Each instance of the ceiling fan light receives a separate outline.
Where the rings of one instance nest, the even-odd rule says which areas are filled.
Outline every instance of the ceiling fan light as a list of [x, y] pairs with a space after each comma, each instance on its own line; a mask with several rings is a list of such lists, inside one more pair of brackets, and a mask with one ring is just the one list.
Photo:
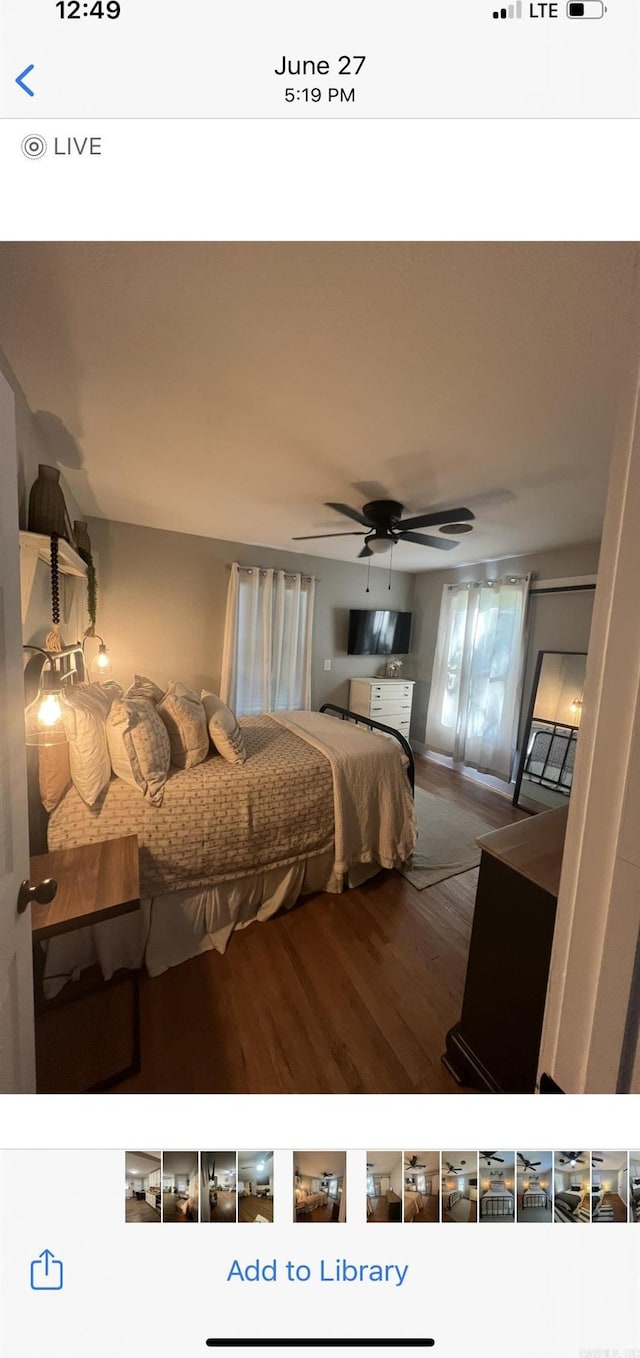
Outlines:
[[394, 540], [390, 537], [373, 537], [368, 539], [367, 545], [372, 553], [377, 554], [382, 554], [390, 550]]

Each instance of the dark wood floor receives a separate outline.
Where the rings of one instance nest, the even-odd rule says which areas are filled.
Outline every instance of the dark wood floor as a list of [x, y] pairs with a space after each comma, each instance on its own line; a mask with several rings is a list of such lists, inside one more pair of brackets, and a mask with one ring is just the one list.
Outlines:
[[161, 1219], [160, 1213], [153, 1208], [147, 1201], [134, 1198], [127, 1198], [125, 1201], [125, 1217], [127, 1222], [155, 1222], [160, 1223]]
[[[141, 975], [142, 1072], [118, 1086], [115, 1092], [328, 1093], [464, 1093], [441, 1064], [445, 1033], [459, 1018], [477, 879], [477, 868], [420, 892], [396, 872], [383, 872], [361, 888], [338, 895], [321, 894], [303, 899], [293, 910], [234, 934], [224, 956], [210, 951], [152, 979]], [[417, 784], [464, 808], [475, 809], [490, 826], [497, 828], [522, 817], [505, 797], [424, 759], [416, 758]], [[78, 1005], [60, 1013], [69, 1016], [66, 1039], [57, 1031], [55, 1052], [70, 1052], [79, 1041], [90, 1056], [91, 1029], [78, 1030]], [[65, 1092], [70, 1085], [39, 1062], [39, 1087]], [[126, 1047], [129, 1015], [122, 1018], [120, 1035]], [[117, 1025], [112, 1013], [108, 1032], [114, 1039]]]
[[410, 1224], [424, 1222], [438, 1222], [440, 1214], [439, 1194], [430, 1194], [423, 1197], [424, 1205], [418, 1214], [412, 1217]]
[[603, 1195], [601, 1207], [611, 1208], [613, 1212], [613, 1216], [600, 1219], [596, 1216], [592, 1217], [593, 1223], [604, 1224], [608, 1221], [623, 1222], [627, 1222], [627, 1206], [618, 1193], [606, 1192]]
[[236, 1193], [233, 1191], [221, 1190], [217, 1190], [216, 1196], [217, 1202], [210, 1202], [210, 1221], [215, 1222], [223, 1221], [236, 1222]]
[[[367, 1222], [389, 1222], [390, 1218], [390, 1202], [386, 1194], [376, 1197], [371, 1197], [370, 1200], [374, 1207], [373, 1212], [367, 1216]], [[395, 1193], [392, 1200], [396, 1203], [402, 1201]]]
[[266, 1218], [268, 1222], [273, 1222], [273, 1199], [244, 1194], [239, 1197], [238, 1204], [238, 1221], [253, 1222], [259, 1216]]

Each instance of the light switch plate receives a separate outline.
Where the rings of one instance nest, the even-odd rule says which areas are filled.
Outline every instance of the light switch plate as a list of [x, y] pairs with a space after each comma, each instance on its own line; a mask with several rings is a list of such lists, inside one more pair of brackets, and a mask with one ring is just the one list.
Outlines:
[[326, 671], [330, 671], [331, 669], [331, 659], [325, 659], [324, 662], [324, 670]]

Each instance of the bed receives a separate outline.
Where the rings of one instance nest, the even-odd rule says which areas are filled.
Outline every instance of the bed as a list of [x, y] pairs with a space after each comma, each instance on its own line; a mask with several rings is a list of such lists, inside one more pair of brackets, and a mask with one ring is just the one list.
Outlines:
[[404, 1198], [404, 1218], [405, 1222], [413, 1221], [423, 1209], [425, 1205], [424, 1200], [424, 1195], [419, 1192], [405, 1189]]
[[554, 1202], [554, 1216], [556, 1220], [565, 1221], [575, 1221], [579, 1219], [579, 1213], [583, 1195], [579, 1192], [568, 1190], [563, 1190], [555, 1193]]
[[161, 806], [150, 805], [136, 789], [113, 776], [97, 807], [89, 809], [72, 786], [50, 816], [47, 837], [50, 851], [135, 833], [139, 844], [142, 911], [49, 942], [45, 971], [46, 994], [54, 994], [68, 976], [97, 960], [107, 980], [117, 968], [145, 966], [152, 977], [211, 947], [223, 953], [233, 931], [293, 905], [304, 894], [320, 891], [336, 893], [359, 884], [383, 868], [399, 867], [410, 858], [417, 834], [405, 741], [390, 730], [373, 732], [325, 713], [293, 712], [243, 718], [240, 723], [248, 755], [245, 765], [230, 764], [215, 754], [189, 770], [171, 769]]
[[457, 1190], [449, 1192], [445, 1192], [443, 1196], [443, 1203], [444, 1207], [450, 1210], [462, 1197], [462, 1193]]
[[480, 1218], [512, 1218], [514, 1214], [514, 1194], [506, 1188], [503, 1182], [494, 1181], [491, 1186], [480, 1198]]
[[522, 1203], [523, 1210], [530, 1208], [546, 1208], [547, 1204], [547, 1195], [546, 1191], [540, 1188], [526, 1190], [523, 1194]]
[[310, 1213], [316, 1208], [326, 1206], [328, 1199], [327, 1193], [323, 1191], [308, 1190], [303, 1188], [297, 1188], [295, 1192], [296, 1208], [296, 1212]]

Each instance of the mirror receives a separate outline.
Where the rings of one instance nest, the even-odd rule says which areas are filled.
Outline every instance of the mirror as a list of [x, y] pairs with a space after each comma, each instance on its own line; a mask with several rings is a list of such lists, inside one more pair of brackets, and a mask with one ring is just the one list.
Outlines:
[[522, 738], [520, 757], [513, 801], [516, 806], [533, 813], [564, 805], [570, 795], [582, 709], [586, 662], [586, 653], [539, 651], [537, 660], [531, 699]]

